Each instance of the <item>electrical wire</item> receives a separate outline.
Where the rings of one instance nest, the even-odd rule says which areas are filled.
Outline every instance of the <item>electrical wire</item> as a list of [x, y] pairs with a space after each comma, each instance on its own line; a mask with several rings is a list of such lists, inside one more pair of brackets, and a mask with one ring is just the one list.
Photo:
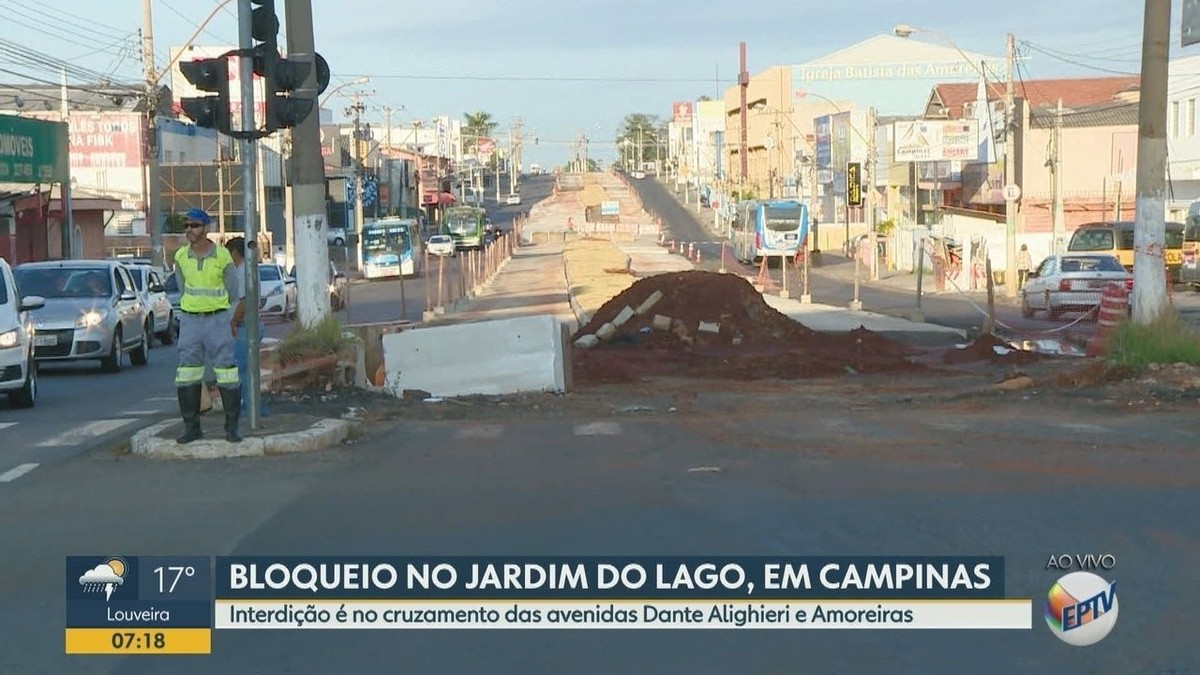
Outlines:
[[1030, 42], [1024, 42], [1023, 45], [1032, 50], [1062, 62], [1079, 67], [1097, 71], [1120, 75], [1139, 75], [1140, 73], [1136, 72], [1117, 70], [1091, 65], [1079, 60], [1059, 56], [1045, 50]]
[[[593, 76], [498, 76], [393, 74], [349, 73], [337, 73], [334, 77], [351, 78], [368, 77], [372, 79], [394, 79], [440, 81], [483, 81], [506, 82], [591, 82], [626, 83], [649, 83], [653, 84], [670, 83], [699, 83], [714, 84], [714, 78], [692, 79], [687, 78], [617, 77]], [[725, 86], [734, 86], [737, 81], [728, 81]]]

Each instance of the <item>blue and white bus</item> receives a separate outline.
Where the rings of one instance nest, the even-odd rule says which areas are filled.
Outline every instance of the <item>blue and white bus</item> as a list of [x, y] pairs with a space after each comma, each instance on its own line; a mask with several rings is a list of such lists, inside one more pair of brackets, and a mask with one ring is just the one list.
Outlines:
[[737, 203], [730, 231], [730, 237], [735, 257], [741, 262], [756, 263], [764, 257], [794, 257], [807, 238], [809, 227], [809, 214], [807, 205], [794, 200], [757, 200]]
[[388, 218], [364, 224], [362, 229], [361, 244], [364, 277], [368, 279], [416, 275], [418, 268], [418, 223], [417, 219], [399, 218]]

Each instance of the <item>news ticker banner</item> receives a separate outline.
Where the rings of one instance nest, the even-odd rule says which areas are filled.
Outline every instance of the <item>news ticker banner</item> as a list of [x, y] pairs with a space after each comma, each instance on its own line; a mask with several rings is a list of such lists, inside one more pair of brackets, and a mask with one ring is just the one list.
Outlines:
[[1003, 557], [162, 557], [80, 556], [66, 559], [66, 653], [211, 653], [213, 630], [306, 629], [914, 629], [1031, 630], [1032, 600], [1006, 597]]

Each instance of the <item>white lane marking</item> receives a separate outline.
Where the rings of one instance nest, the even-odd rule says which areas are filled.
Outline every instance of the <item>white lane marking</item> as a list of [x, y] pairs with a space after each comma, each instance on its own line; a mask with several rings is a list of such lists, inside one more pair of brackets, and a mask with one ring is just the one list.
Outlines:
[[1056, 425], [1065, 430], [1070, 431], [1093, 433], [1111, 433], [1111, 430], [1102, 426], [1083, 423], [1060, 423]]
[[611, 422], [595, 422], [587, 424], [577, 425], [574, 428], [574, 435], [618, 435], [622, 433], [622, 429], [619, 423]]
[[124, 416], [142, 416], [159, 414], [166, 411], [163, 409], [150, 409], [148, 410], [132, 410], [124, 411], [120, 414]]
[[159, 397], [153, 397], [145, 399], [145, 402], [177, 402], [177, 396], [161, 396]]
[[100, 436], [136, 422], [138, 420], [131, 418], [117, 419], [97, 420], [69, 430], [49, 439], [36, 444], [37, 447], [57, 447], [77, 445], [92, 438]]
[[456, 438], [463, 439], [494, 439], [499, 438], [503, 435], [504, 429], [502, 425], [490, 424], [492, 425], [475, 425], [459, 429], [456, 433]]
[[4, 483], [11, 482], [29, 473], [40, 465], [37, 463], [26, 463], [17, 466], [0, 475], [0, 483]]
[[0, 430], [6, 429], [16, 425], [18, 423], [14, 422], [0, 422]]

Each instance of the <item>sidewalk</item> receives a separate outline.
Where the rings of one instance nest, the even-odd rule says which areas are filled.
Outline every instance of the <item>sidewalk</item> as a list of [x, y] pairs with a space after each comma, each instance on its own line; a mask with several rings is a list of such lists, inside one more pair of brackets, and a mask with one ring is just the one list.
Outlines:
[[488, 320], [496, 320], [530, 316], [556, 316], [561, 321], [574, 325], [575, 318], [568, 301], [566, 280], [562, 259], [562, 242], [544, 242], [535, 244], [525, 243], [515, 250], [512, 257], [480, 294], [465, 301], [461, 308], [436, 317], [426, 323], [432, 326]]

